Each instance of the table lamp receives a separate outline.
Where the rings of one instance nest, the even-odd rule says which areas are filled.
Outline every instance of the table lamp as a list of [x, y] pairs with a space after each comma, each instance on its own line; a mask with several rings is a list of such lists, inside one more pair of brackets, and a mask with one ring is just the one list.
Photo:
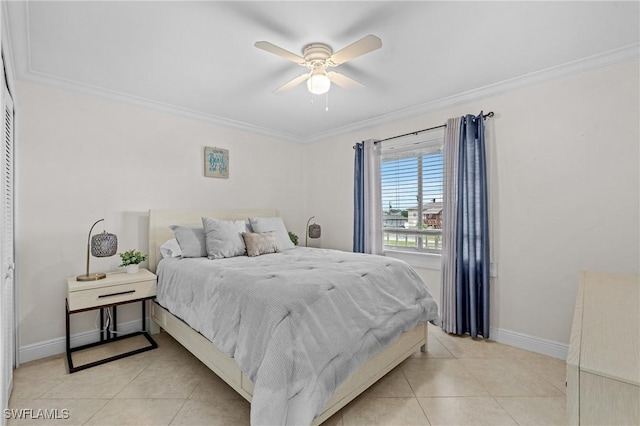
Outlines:
[[308, 246], [308, 238], [317, 239], [315, 238], [320, 238], [321, 234], [321, 226], [315, 223], [309, 225], [309, 222], [316, 216], [312, 216], [307, 222], [306, 236], [305, 241], [305, 246]]
[[90, 254], [96, 257], [107, 257], [115, 255], [117, 251], [117, 236], [103, 231], [103, 233], [91, 237], [94, 226], [105, 219], [100, 219], [94, 223], [89, 232], [87, 244], [87, 255], [86, 274], [77, 276], [76, 281], [93, 281], [106, 278], [106, 273], [96, 273], [90, 274], [89, 270], [90, 258]]

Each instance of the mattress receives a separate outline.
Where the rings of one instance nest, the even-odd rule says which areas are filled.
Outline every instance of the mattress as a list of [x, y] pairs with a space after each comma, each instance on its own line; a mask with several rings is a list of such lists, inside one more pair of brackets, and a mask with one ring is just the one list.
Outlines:
[[402, 261], [386, 257], [322, 249], [297, 248], [279, 253], [253, 257], [242, 256], [225, 259], [210, 260], [205, 258], [163, 259], [157, 269], [158, 281], [157, 302], [211, 341], [219, 350], [234, 358], [241, 369], [255, 384], [251, 410], [251, 424], [256, 425], [294, 425], [309, 424], [348, 376], [373, 355], [389, 345], [403, 333], [421, 322], [438, 321], [437, 306], [427, 287], [409, 265]]

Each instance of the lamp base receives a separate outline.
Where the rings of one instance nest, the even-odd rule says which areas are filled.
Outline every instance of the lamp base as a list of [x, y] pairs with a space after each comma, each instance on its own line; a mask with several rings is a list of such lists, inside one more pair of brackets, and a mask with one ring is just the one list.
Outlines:
[[85, 274], [77, 276], [76, 279], [78, 281], [95, 281], [106, 278], [106, 274], [104, 273], [94, 273], [92, 274]]

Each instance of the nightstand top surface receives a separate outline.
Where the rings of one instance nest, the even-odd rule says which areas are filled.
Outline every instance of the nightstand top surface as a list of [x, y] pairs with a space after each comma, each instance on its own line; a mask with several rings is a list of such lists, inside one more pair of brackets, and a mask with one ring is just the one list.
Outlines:
[[124, 271], [107, 273], [107, 277], [103, 279], [92, 281], [77, 281], [75, 276], [67, 278], [68, 292], [80, 291], [98, 288], [102, 287], [119, 285], [123, 284], [147, 281], [156, 279], [156, 275], [144, 268], [140, 268], [138, 272], [134, 274], [129, 274]]

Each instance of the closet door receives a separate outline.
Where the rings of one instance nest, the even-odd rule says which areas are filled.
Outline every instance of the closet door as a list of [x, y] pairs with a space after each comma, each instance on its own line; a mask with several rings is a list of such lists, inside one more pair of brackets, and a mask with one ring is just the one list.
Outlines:
[[1, 367], [0, 371], [2, 386], [1, 392], [3, 409], [7, 407], [9, 397], [11, 392], [15, 357], [14, 290], [14, 136], [14, 119], [13, 102], [5, 83], [3, 75], [0, 79], [2, 83], [1, 102], [3, 106], [2, 146], [1, 161], [2, 170], [1, 185], [0, 234], [0, 247], [2, 288], [0, 294], [0, 339], [2, 350], [0, 355]]

